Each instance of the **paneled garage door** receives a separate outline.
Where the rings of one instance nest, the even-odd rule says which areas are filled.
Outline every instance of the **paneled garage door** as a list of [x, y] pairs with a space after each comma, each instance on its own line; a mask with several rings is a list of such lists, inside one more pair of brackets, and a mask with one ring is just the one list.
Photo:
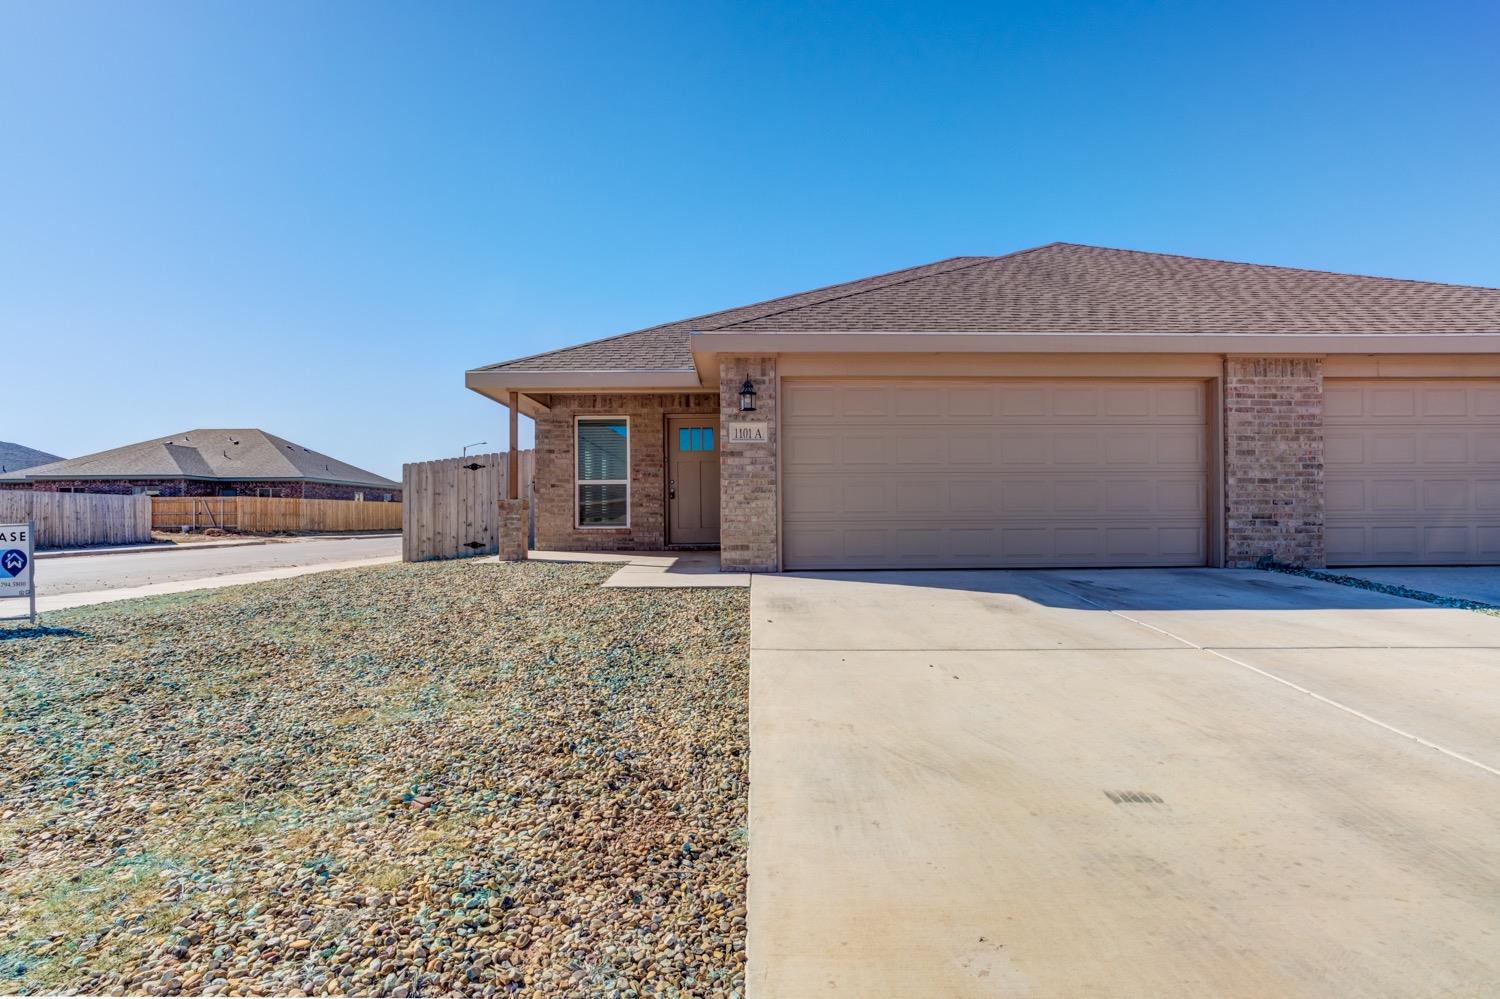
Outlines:
[[889, 381], [835, 382], [786, 380], [782, 387], [783, 556], [787, 568], [1110, 566], [1204, 565], [1207, 558], [1207, 476], [1206, 387], [1203, 381]]
[[1500, 381], [1329, 380], [1325, 385], [1326, 545], [1329, 565], [1500, 563]]

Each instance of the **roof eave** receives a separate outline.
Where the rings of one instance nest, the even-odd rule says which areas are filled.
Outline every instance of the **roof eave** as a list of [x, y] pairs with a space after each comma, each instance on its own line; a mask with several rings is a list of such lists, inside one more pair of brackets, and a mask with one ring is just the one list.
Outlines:
[[693, 331], [689, 337], [694, 356], [713, 354], [838, 353], [1271, 353], [1275, 354], [1488, 353], [1500, 352], [1500, 333], [1283, 334], [1269, 333], [1109, 333], [1037, 332], [917, 332], [819, 331], [759, 332]]
[[465, 374], [465, 387], [504, 405], [508, 403], [508, 393], [513, 392], [617, 391], [636, 392], [697, 390], [705, 387], [695, 369], [634, 369], [586, 371], [547, 371], [472, 369]]

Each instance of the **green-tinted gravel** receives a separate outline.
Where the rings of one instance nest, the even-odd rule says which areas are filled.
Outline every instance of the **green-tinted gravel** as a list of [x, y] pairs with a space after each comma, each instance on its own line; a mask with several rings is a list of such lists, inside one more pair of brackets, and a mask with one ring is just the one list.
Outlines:
[[730, 995], [743, 992], [748, 734], [747, 591], [598, 589], [614, 566], [461, 562], [386, 566], [48, 614], [41, 629], [0, 640], [0, 993], [508, 995]]

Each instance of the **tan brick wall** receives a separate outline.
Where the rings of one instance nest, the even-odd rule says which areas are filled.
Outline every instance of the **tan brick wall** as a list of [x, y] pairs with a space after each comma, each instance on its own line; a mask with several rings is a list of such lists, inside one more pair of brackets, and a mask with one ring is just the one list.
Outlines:
[[[776, 361], [774, 357], [721, 357], [720, 384], [720, 409], [724, 440], [721, 459], [721, 565], [724, 570], [751, 571], [779, 571], [777, 488], [777, 404]], [[769, 424], [769, 444], [738, 445], [730, 443], [732, 422], [763, 422]], [[755, 413], [740, 413], [738, 391], [748, 374], [757, 391]]]
[[1231, 566], [1249, 567], [1268, 555], [1281, 562], [1315, 567], [1324, 565], [1324, 460], [1322, 360], [1317, 358], [1229, 358], [1225, 363], [1224, 410], [1226, 562]]
[[[555, 550], [659, 550], [665, 546], [665, 424], [667, 415], [714, 413], [719, 401], [713, 393], [614, 394], [551, 395], [549, 412], [538, 417], [535, 424], [536, 460], [534, 483], [536, 510], [536, 548]], [[630, 448], [630, 527], [624, 528], [576, 529], [574, 419], [582, 415], [628, 416]]]
[[528, 551], [529, 517], [528, 513], [529, 501], [525, 499], [516, 499], [500, 498], [499, 502], [498, 532], [498, 556], [503, 561], [526, 561]]

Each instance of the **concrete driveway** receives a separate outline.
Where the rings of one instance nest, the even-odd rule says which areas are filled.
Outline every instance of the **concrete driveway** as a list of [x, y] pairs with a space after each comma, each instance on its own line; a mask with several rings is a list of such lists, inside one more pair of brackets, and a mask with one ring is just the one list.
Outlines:
[[1500, 993], [1500, 619], [1272, 573], [1227, 570], [866, 573], [756, 576], [752, 585], [752, 747], [749, 945], [751, 999], [818, 996], [1233, 997], [1479, 997]]

